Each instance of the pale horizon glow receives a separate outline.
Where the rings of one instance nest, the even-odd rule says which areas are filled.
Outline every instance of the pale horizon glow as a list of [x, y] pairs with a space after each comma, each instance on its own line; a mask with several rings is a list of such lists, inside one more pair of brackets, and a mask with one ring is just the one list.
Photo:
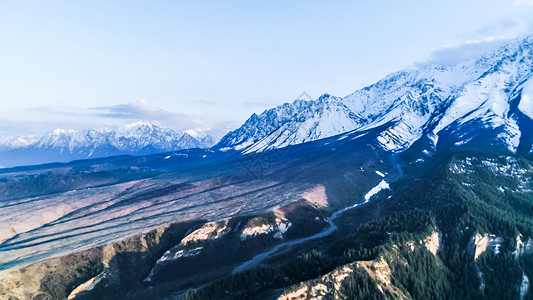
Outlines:
[[277, 1], [265, 2], [247, 1], [201, 2], [169, 1], [5, 1], [0, 4], [0, 99], [3, 108], [0, 117], [0, 139], [18, 136], [39, 135], [56, 128], [83, 129], [122, 126], [139, 120], [157, 121], [170, 128], [182, 130], [216, 128], [236, 128], [252, 114], [295, 99], [304, 91], [315, 99], [325, 93], [343, 97], [393, 72], [427, 63], [452, 64], [496, 48], [513, 39], [533, 34], [533, 2], [528, 0], [508, 1], [443, 1], [439, 3], [407, 1], [400, 2], [334, 1]]

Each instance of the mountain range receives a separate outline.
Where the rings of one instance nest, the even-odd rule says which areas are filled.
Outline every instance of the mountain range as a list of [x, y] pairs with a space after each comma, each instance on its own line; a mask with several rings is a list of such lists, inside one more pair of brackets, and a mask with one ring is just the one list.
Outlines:
[[350, 131], [361, 131], [381, 127], [381, 133], [378, 139], [384, 149], [396, 152], [406, 150], [418, 141], [427, 140], [424, 146], [430, 152], [446, 142], [465, 146], [478, 143], [474, 136], [484, 132], [494, 136], [491, 140], [485, 140], [490, 144], [498, 144], [514, 152], [519, 151], [532, 154], [531, 133], [527, 124], [533, 117], [533, 81], [532, 77], [533, 53], [533, 36], [523, 40], [516, 41], [480, 57], [451, 66], [432, 65], [414, 69], [407, 69], [390, 75], [376, 83], [342, 98], [325, 94], [315, 100], [298, 100], [267, 110], [259, 115], [254, 114], [238, 129], [227, 134], [217, 145], [217, 149], [237, 149], [247, 153], [283, 147], [316, 140]]
[[[454, 143], [463, 145], [477, 142], [465, 131], [476, 131], [475, 126], [487, 127], [495, 135], [490, 144], [499, 144], [513, 151], [533, 152], [531, 139], [521, 131], [519, 122], [526, 122], [533, 117], [533, 82], [532, 78], [533, 38], [529, 37], [523, 40], [514, 42], [481, 57], [450, 66], [432, 65], [414, 69], [407, 69], [390, 75], [376, 83], [341, 98], [326, 93], [315, 100], [297, 100], [265, 111], [259, 115], [254, 114], [239, 128], [220, 138], [210, 136], [194, 137], [187, 133], [169, 129], [156, 122], [138, 122], [117, 130], [97, 129], [80, 131], [57, 129], [40, 138], [15, 138], [0, 145], [0, 165], [12, 166], [120, 155], [139, 155], [193, 148], [209, 148], [215, 145], [214, 149], [221, 150], [235, 149], [246, 153], [284, 147], [325, 138], [351, 131], [362, 131], [372, 128], [383, 127], [379, 140], [382, 148], [393, 151], [404, 151], [417, 141], [428, 140], [425, 146], [428, 152], [438, 148], [439, 136], [442, 143]], [[518, 102], [512, 102], [521, 94], [526, 95]], [[461, 136], [456, 136], [453, 132], [463, 132]]]
[[214, 145], [220, 137], [217, 135], [213, 136], [208, 133], [192, 131], [184, 132], [168, 128], [155, 121], [151, 122], [139, 121], [117, 129], [101, 129], [79, 130], [56, 129], [39, 138], [31, 137], [22, 137], [14, 138], [0, 144], [0, 165], [6, 167], [54, 162], [66, 162], [79, 159], [85, 159], [121, 155], [144, 155], [193, 148], [208, 148]]
[[[192, 147], [147, 155], [105, 157], [62, 163], [0, 169], [0, 299], [283, 299], [533, 299], [530, 281], [533, 275], [533, 36], [512, 43], [474, 59], [451, 66], [427, 66], [395, 72], [380, 81], [342, 98], [326, 94], [315, 100], [296, 100], [251, 116], [241, 127], [227, 134], [211, 148]], [[185, 136], [152, 123], [139, 123], [120, 131], [64, 133], [60, 131], [31, 144], [76, 153], [78, 144], [89, 155], [95, 140], [87, 136], [102, 136], [102, 148], [168, 150]]]

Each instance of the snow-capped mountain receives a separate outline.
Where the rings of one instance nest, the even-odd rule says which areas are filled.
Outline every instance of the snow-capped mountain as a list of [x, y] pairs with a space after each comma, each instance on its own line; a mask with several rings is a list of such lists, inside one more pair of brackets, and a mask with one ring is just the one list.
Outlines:
[[267, 110], [259, 115], [254, 114], [238, 129], [225, 136], [216, 147], [220, 149], [237, 149], [246, 153], [287, 146], [333, 136], [348, 131], [362, 131], [379, 127], [382, 131], [377, 140], [383, 148], [392, 151], [405, 151], [417, 141], [424, 141], [428, 151], [437, 149], [439, 144], [462, 146], [470, 142], [479, 144], [478, 136], [484, 136], [484, 143], [501, 145], [514, 152], [520, 148], [531, 154], [531, 119], [533, 115], [533, 80], [531, 75], [533, 70], [533, 35], [522, 40], [516, 41], [480, 57], [451, 66], [430, 65], [415, 69], [409, 69], [394, 73], [374, 84], [341, 98], [326, 94], [315, 100], [308, 101], [298, 100]]
[[10, 166], [43, 163], [48, 162], [64, 162], [79, 159], [93, 158], [117, 155], [141, 155], [193, 148], [209, 148], [217, 142], [208, 133], [201, 138], [196, 138], [187, 133], [168, 128], [157, 122], [148, 122], [140, 121], [115, 130], [107, 129], [74, 130], [60, 129], [54, 130], [40, 138], [30, 137], [20, 137], [9, 140], [0, 145], [0, 166]]
[[191, 129], [183, 131], [188, 134], [194, 138], [198, 140], [203, 144], [213, 146], [225, 136], [231, 129], [226, 127], [227, 128], [219, 128], [197, 129]]
[[277, 147], [281, 147], [296, 144], [331, 136], [350, 130], [364, 124], [364, 120], [359, 116], [355, 114], [343, 103], [343, 99], [325, 94], [315, 101], [297, 100], [292, 103], [287, 103], [266, 111], [260, 115], [253, 114], [240, 128], [230, 133], [223, 138], [218, 146], [223, 147], [232, 147], [238, 150], [246, 149], [246, 151], [259, 151]]

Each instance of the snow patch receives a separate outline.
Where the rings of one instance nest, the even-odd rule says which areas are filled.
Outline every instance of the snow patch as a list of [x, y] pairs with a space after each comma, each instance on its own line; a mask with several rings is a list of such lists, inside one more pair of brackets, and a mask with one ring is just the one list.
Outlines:
[[368, 202], [372, 196], [373, 196], [382, 190], [387, 189], [389, 189], [389, 184], [384, 180], [382, 180], [379, 184], [374, 187], [364, 196], [365, 202]]
[[530, 285], [530, 283], [529, 279], [525, 273], [524, 271], [522, 281], [520, 288], [520, 299], [524, 299], [525, 297], [528, 293]]
[[376, 170], [375, 173], [380, 176], [382, 177], [386, 177], [384, 176], [386, 175], [381, 172]]
[[523, 88], [520, 102], [518, 106], [519, 110], [531, 119], [533, 119], [533, 78], [531, 78], [525, 83]]
[[156, 264], [164, 261], [171, 260], [176, 260], [183, 257], [191, 257], [195, 256], [199, 254], [203, 248], [204, 247], [196, 247], [196, 248], [185, 250], [187, 249], [182, 249], [177, 251], [173, 253], [173, 251], [167, 250], [164, 254], [156, 263]]
[[283, 239], [283, 235], [293, 224], [287, 220], [282, 220], [276, 217], [275, 223], [271, 224], [263, 224], [244, 228], [241, 234], [241, 240], [243, 240], [256, 236], [260, 235], [264, 235], [274, 233], [273, 237], [279, 239]]

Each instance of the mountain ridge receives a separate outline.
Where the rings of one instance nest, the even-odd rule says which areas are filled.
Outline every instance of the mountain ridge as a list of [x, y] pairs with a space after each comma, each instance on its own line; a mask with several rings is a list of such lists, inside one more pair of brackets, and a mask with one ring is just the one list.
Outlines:
[[[530, 80], [533, 69], [533, 35], [522, 40], [514, 41], [494, 51], [489, 52], [478, 58], [469, 60], [452, 66], [430, 65], [415, 69], [406, 69], [391, 74], [376, 83], [363, 88], [342, 98], [325, 94], [316, 100], [303, 101], [299, 100], [266, 110], [259, 115], [254, 114], [239, 128], [227, 134], [214, 148], [223, 150], [233, 148], [247, 153], [279, 148], [332, 136], [353, 130], [360, 131], [389, 124], [378, 139], [384, 149], [396, 152], [405, 150], [424, 137], [429, 137], [436, 145], [439, 135], [455, 125], [461, 125], [473, 120], [480, 120], [494, 128], [503, 127], [499, 136], [493, 138], [502, 141], [511, 152], [518, 149], [521, 132], [513, 115], [509, 114], [511, 97], [514, 92], [521, 94], [522, 90], [518, 90]], [[528, 88], [527, 99], [519, 101], [519, 111], [526, 110], [526, 114], [530, 119], [533, 115], [527, 107], [531, 96]]]
[[9, 166], [24, 165], [54, 162], [66, 162], [79, 159], [95, 158], [118, 155], [144, 155], [193, 148], [208, 148], [215, 144], [216, 140], [207, 133], [200, 137], [194, 137], [186, 132], [171, 129], [156, 121], [138, 121], [117, 129], [100, 128], [83, 130], [56, 129], [40, 137], [21, 137], [12, 139], [0, 144], [0, 150], [1, 156], [0, 165]]

